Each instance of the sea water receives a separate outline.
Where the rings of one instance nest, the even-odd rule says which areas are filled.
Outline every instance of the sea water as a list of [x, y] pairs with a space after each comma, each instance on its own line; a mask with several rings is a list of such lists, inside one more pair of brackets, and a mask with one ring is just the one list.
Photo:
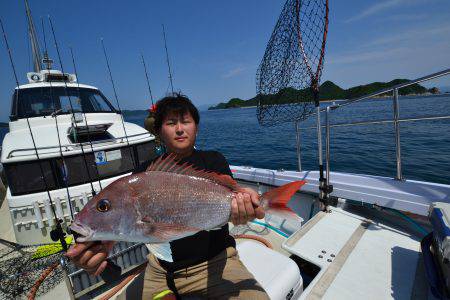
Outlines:
[[[200, 124], [196, 147], [200, 149], [217, 150], [224, 154], [230, 164], [273, 169], [298, 170], [295, 127], [292, 122], [272, 127], [262, 127], [258, 124], [255, 108], [235, 109], [203, 111], [200, 114]], [[330, 168], [334, 171], [394, 177], [396, 173], [396, 153], [394, 127], [393, 123], [344, 127], [335, 127], [331, 129], [331, 157]], [[450, 184], [450, 119], [407, 122], [400, 123], [403, 178]], [[331, 112], [330, 119], [331, 124], [392, 119], [393, 115], [392, 99], [375, 99], [350, 105]], [[450, 94], [434, 97], [401, 97], [399, 101], [401, 119], [445, 115], [450, 115]], [[298, 124], [303, 128], [300, 132], [302, 170], [317, 170], [318, 166], [316, 130], [308, 128], [315, 126], [315, 115]], [[127, 121], [142, 125], [147, 112], [138, 112], [125, 115]], [[0, 128], [0, 141], [8, 130], [5, 128]], [[325, 141], [323, 148], [325, 154]]]

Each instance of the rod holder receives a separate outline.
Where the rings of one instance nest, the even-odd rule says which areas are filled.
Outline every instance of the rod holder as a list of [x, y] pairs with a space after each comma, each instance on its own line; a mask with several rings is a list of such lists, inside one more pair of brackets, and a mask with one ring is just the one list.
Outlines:
[[403, 180], [402, 169], [401, 148], [400, 134], [399, 117], [399, 109], [398, 92], [398, 88], [394, 88], [396, 89], [393, 89], [393, 100], [394, 122], [395, 139], [396, 149], [396, 175], [395, 179], [398, 180]]
[[302, 171], [301, 156], [301, 150], [300, 131], [299, 122], [298, 119], [295, 123], [296, 135], [296, 147], [297, 153], [298, 167], [298, 171], [300, 172]]

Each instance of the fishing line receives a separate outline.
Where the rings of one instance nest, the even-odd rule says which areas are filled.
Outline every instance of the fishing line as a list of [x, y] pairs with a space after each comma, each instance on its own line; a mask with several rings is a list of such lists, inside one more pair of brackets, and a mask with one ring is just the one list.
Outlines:
[[[72, 47], [70, 47], [71, 56], [74, 69], [75, 75], [77, 79], [77, 88], [78, 96], [81, 100], [80, 85], [78, 78], [78, 74], [77, 71], [73, 52]], [[92, 153], [94, 153], [93, 145], [91, 140], [89, 127], [88, 124], [85, 112], [84, 111], [83, 106], [82, 108], [82, 113], [86, 123], [87, 130], [89, 143]], [[96, 166], [96, 170], [98, 179], [98, 183], [101, 191], [103, 189], [102, 186], [100, 176], [97, 165]], [[90, 182], [91, 180], [91, 185], [93, 192], [93, 197], [96, 193], [95, 190], [92, 185], [92, 180], [90, 176], [90, 174], [88, 171]]]
[[104, 44], [103, 38], [101, 38], [101, 42], [104, 55], [106, 62], [109, 75], [110, 79], [113, 89], [115, 97], [116, 103], [120, 112], [121, 120], [127, 144], [127, 146], [130, 152], [133, 164], [133, 167], [136, 168], [136, 163], [133, 152], [134, 152], [132, 148], [128, 147], [130, 146], [129, 141], [124, 122], [123, 112], [122, 112], [117, 94], [109, 63], [109, 62]]
[[[30, 124], [28, 116], [27, 115], [26, 119], [28, 130], [29, 130], [33, 146], [37, 159], [40, 171], [48, 197], [50, 202], [50, 206], [55, 220], [55, 224], [56, 228], [50, 232], [51, 237], [55, 240], [59, 240], [65, 252], [67, 249], [67, 244], [64, 238], [65, 235], [63, 231], [61, 226], [62, 220], [59, 220], [57, 216], [49, 190], [48, 185], [42, 166], [40, 157], [38, 153], [33, 133]], [[15, 98], [16, 104], [18, 104], [19, 92], [20, 91], [18, 78], [13, 60], [11, 51], [4, 28], [2, 20], [0, 18], [0, 23], [6, 47], [8, 52], [9, 58], [15, 79], [17, 92], [15, 93], [16, 97]]]
[[144, 70], [146, 78], [147, 85], [149, 92], [150, 97], [152, 105], [153, 108], [154, 103], [151, 89], [150, 84], [149, 78], [146, 65], [142, 52], [141, 53], [141, 57], [144, 68]]
[[166, 56], [166, 60], [168, 68], [170, 84], [172, 94], [174, 93], [173, 84], [173, 80], [171, 68], [170, 64], [168, 51], [166, 37], [165, 28], [163, 23], [162, 25], [163, 35], [165, 50]]
[[[70, 193], [69, 188], [69, 172], [64, 155], [63, 154], [60, 136], [59, 134], [58, 117], [58, 112], [56, 109], [56, 105], [55, 98], [53, 92], [53, 86], [51, 80], [49, 80], [50, 90], [50, 96], [52, 100], [54, 108], [54, 113], [53, 111], [52, 117], [54, 117], [57, 132], [59, 149], [62, 162], [61, 172], [62, 172], [64, 182], [67, 195], [68, 206], [70, 210], [71, 218], [73, 221], [74, 216]], [[43, 19], [41, 18], [42, 27], [44, 44], [45, 50], [45, 55], [48, 60], [48, 50], [46, 41], [46, 37], [44, 23]], [[85, 164], [87, 173], [89, 174], [88, 167], [85, 158], [84, 160]], [[92, 191], [94, 191], [91, 179], [90, 182]], [[47, 69], [49, 76], [50, 74], [49, 64]], [[68, 95], [67, 86], [66, 84], [66, 95]], [[61, 109], [62, 111], [62, 106], [60, 102]], [[71, 101], [69, 96], [69, 102]]]
[[[78, 131], [78, 127], [74, 109], [73, 107], [71, 98], [68, 91], [67, 81], [63, 77], [64, 87], [65, 93], [68, 98], [72, 116], [72, 121], [76, 131]], [[50, 16], [48, 16], [49, 23], [51, 28], [53, 38], [59, 61], [63, 75], [65, 74], [63, 65], [55, 33], [52, 21]], [[65, 183], [69, 199], [68, 198], [68, 202], [70, 207], [72, 221], [74, 218], [72, 205], [68, 187], [68, 170], [66, 170], [66, 166], [64, 161], [64, 157], [62, 156], [65, 174], [67, 178], [64, 178]], [[86, 171], [89, 175], [89, 169], [88, 164], [86, 158], [86, 154], [83, 147], [82, 143], [79, 143]], [[90, 180], [91, 187], [94, 193], [94, 189], [92, 184], [92, 180]], [[55, 116], [56, 121], [57, 116]], [[81, 101], [80, 104], [81, 107]], [[59, 139], [59, 134], [58, 137]]]

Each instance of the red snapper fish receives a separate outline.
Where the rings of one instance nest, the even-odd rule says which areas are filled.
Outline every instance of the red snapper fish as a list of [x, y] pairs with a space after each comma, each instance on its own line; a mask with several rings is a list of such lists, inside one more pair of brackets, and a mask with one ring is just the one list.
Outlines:
[[[239, 185], [230, 176], [199, 170], [187, 163], [177, 164], [176, 155], [170, 155], [158, 159], [144, 172], [123, 177], [113, 182], [92, 198], [76, 216], [70, 228], [80, 236], [76, 241], [81, 242], [101, 240], [137, 242], [155, 244], [154, 252], [165, 252], [160, 257], [171, 262], [170, 248], [167, 243], [196, 233], [203, 230], [209, 230], [224, 225], [229, 221], [231, 212], [231, 202], [234, 194], [240, 190]], [[260, 198], [260, 205], [269, 213], [293, 213], [286, 205], [292, 197], [306, 181], [295, 181], [264, 193]]]

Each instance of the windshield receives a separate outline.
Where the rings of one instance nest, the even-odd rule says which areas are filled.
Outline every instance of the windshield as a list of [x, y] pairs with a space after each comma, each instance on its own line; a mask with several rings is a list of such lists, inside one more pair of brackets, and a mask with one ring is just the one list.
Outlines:
[[68, 87], [41, 87], [39, 88], [32, 88], [16, 90], [13, 99], [12, 116], [18, 118], [35, 117], [49, 115], [55, 112], [59, 114], [65, 114], [75, 112], [95, 113], [100, 112], [115, 112], [115, 109], [101, 92], [95, 89]]

